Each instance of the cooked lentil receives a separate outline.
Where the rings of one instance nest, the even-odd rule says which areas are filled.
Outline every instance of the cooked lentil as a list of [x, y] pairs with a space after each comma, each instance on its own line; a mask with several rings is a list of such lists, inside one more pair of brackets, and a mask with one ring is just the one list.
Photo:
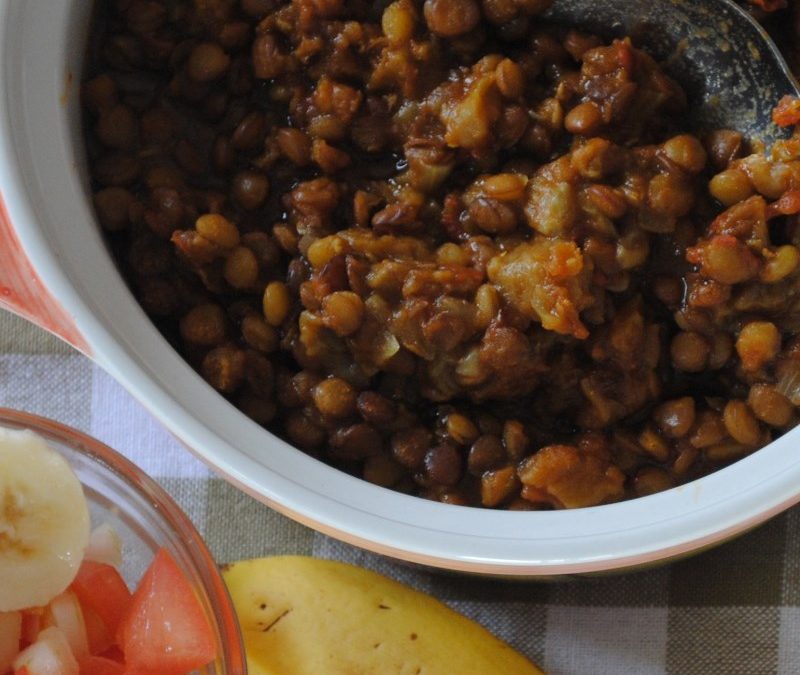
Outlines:
[[[625, 39], [606, 44], [597, 36], [548, 24], [539, 17], [551, 0], [397, 0], [387, 4], [337, 0], [106, 0], [99, 3], [83, 90], [87, 146], [98, 220], [137, 297], [167, 338], [208, 381], [246, 414], [312, 455], [382, 486], [449, 503], [519, 510], [584, 507], [658, 492], [708, 473], [757, 449], [796, 422], [800, 393], [800, 284], [800, 138], [779, 142], [770, 154], [750, 154], [740, 133], [722, 129], [700, 140], [680, 126], [687, 97], [653, 59]], [[779, 123], [797, 121], [790, 100], [775, 115]]]

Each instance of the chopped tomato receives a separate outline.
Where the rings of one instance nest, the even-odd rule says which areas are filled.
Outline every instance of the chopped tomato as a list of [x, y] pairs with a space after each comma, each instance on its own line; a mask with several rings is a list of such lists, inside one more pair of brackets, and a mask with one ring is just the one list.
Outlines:
[[20, 612], [16, 611], [12, 612], [0, 612], [0, 673], [7, 673], [11, 668], [20, 650], [20, 645], [22, 629], [22, 616]]
[[635, 65], [635, 56], [629, 39], [615, 42], [617, 50], [617, 55], [619, 66], [629, 74], [632, 75]]
[[34, 642], [42, 628], [44, 608], [29, 609], [24, 611], [22, 617], [22, 646], [25, 647]]
[[751, 3], [768, 12], [777, 11], [775, 10], [786, 8], [787, 4], [786, 0], [750, 0]]
[[795, 125], [800, 123], [800, 98], [788, 95], [781, 99], [773, 110], [772, 114], [773, 120], [776, 124], [783, 127]]
[[22, 668], [15, 670], [13, 675], [30, 675], [29, 670], [25, 667], [23, 666]]
[[116, 661], [98, 656], [89, 656], [79, 662], [80, 675], [124, 675], [125, 671], [125, 667]]
[[800, 212], [800, 190], [790, 190], [785, 193], [776, 201], [771, 204], [767, 207], [767, 218], [770, 219], [777, 216], [784, 215], [791, 215]]
[[121, 664], [125, 663], [124, 655], [119, 647], [115, 645], [104, 651], [98, 655], [106, 659], [114, 661]]
[[173, 558], [166, 550], [160, 549], [134, 593], [131, 605], [119, 628], [118, 641], [125, 655], [126, 669], [139, 675], [184, 675], [216, 659], [216, 644], [214, 632], [190, 583]]
[[112, 636], [116, 631], [131, 602], [131, 593], [118, 571], [112, 565], [84, 560], [71, 587], [79, 599], [81, 605], [95, 612], [105, 624]]
[[114, 645], [115, 640], [114, 635], [96, 612], [87, 606], [83, 606], [83, 615], [89, 647], [90, 654], [101, 654]]

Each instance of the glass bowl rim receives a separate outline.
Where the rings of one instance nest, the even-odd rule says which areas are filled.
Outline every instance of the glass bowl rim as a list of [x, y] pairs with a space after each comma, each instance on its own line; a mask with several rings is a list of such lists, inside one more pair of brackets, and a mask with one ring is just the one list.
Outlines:
[[186, 554], [199, 575], [217, 623], [223, 651], [220, 657], [225, 666], [225, 672], [235, 675], [244, 675], [247, 671], [244, 647], [240, 628], [234, 606], [218, 566], [197, 528], [173, 498], [152, 478], [130, 460], [114, 449], [90, 435], [63, 423], [31, 413], [0, 406], [0, 426], [19, 429], [28, 429], [42, 436], [47, 440], [55, 441], [76, 450], [115, 475], [143, 497], [148, 504], [158, 513], [165, 523], [179, 538]]

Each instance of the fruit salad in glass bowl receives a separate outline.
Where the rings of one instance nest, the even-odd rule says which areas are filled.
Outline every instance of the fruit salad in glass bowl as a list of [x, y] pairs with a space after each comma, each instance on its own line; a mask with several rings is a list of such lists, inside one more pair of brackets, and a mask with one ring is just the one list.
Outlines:
[[214, 560], [189, 519], [163, 489], [122, 456], [96, 440], [61, 424], [20, 412], [0, 408], [0, 675], [113, 675], [132, 672], [139, 675], [238, 674], [247, 672], [235, 611]]

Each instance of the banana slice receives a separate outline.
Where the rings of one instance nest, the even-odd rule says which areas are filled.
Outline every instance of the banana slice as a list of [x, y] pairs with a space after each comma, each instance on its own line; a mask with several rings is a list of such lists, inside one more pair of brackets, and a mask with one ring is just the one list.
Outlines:
[[0, 427], [0, 580], [0, 613], [45, 605], [66, 589], [77, 573], [88, 542], [90, 527], [88, 507], [80, 482], [64, 458], [49, 447], [41, 437], [30, 431], [12, 430]]

